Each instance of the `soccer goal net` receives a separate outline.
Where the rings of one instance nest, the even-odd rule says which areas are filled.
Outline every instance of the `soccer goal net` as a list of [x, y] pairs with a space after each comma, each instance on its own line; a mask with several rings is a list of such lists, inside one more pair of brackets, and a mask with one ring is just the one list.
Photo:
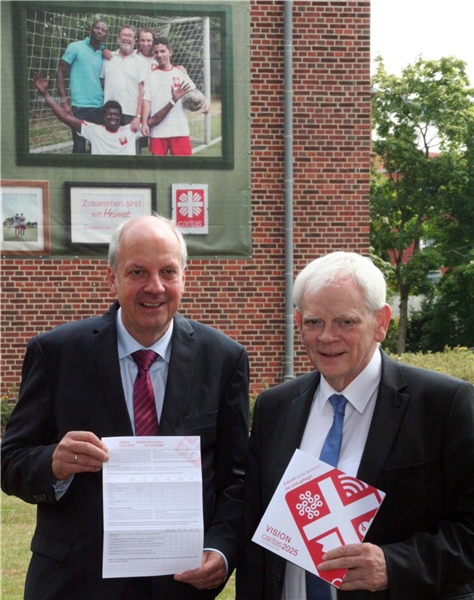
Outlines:
[[120, 15], [105, 13], [73, 13], [27, 10], [28, 99], [30, 143], [30, 153], [70, 153], [72, 146], [70, 129], [58, 120], [38, 93], [32, 82], [33, 72], [42, 71], [43, 78], [50, 76], [48, 92], [59, 103], [59, 95], [56, 83], [56, 77], [59, 61], [69, 44], [89, 36], [92, 23], [97, 20], [102, 20], [108, 25], [107, 49], [116, 50], [116, 40], [121, 27], [125, 25], [133, 25], [137, 33], [143, 27], [150, 27], [157, 36], [167, 36], [173, 49], [173, 65], [183, 65], [196, 87], [211, 101], [211, 112], [208, 116], [201, 113], [188, 113], [194, 153], [201, 151], [221, 141], [220, 82], [220, 61], [211, 55], [213, 47], [220, 37], [219, 24], [208, 17], [158, 16], [134, 14]]

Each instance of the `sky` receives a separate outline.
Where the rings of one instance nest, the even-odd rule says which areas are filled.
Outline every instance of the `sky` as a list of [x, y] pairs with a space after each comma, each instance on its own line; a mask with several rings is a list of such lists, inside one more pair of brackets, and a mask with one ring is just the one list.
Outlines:
[[450, 55], [463, 60], [467, 63], [467, 73], [471, 84], [474, 88], [474, 49], [473, 38], [474, 16], [474, 0], [371, 0], [371, 45], [372, 75], [375, 71], [373, 61], [377, 54], [382, 55], [388, 73], [399, 76], [404, 67], [415, 62], [420, 53], [425, 60], [437, 59]]
[[23, 213], [27, 221], [34, 222], [38, 222], [38, 208], [37, 206], [38, 202], [36, 193], [26, 192], [19, 194], [8, 193], [8, 189], [2, 194], [1, 211], [1, 217], [2, 221], [7, 218], [11, 218], [18, 213]]

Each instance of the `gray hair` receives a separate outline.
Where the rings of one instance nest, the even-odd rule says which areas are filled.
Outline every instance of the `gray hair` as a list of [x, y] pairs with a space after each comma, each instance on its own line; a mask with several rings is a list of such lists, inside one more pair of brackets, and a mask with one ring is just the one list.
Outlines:
[[353, 252], [338, 251], [326, 255], [311, 262], [301, 271], [294, 283], [293, 300], [296, 307], [300, 312], [305, 292], [318, 293], [326, 287], [336, 282], [350, 278], [361, 288], [364, 294], [366, 307], [371, 312], [382, 309], [386, 302], [386, 284], [383, 274], [373, 263], [370, 259]]
[[[120, 241], [124, 230], [129, 224], [143, 218], [142, 216], [128, 221], [124, 221], [117, 226], [113, 233], [109, 244], [108, 257], [108, 265], [112, 268], [115, 272], [118, 266]], [[186, 243], [182, 234], [174, 223], [170, 220], [154, 212], [150, 215], [170, 228], [175, 235], [178, 241], [180, 247], [181, 263], [182, 270], [184, 271], [186, 267], [187, 257], [187, 250]]]
[[129, 24], [122, 25], [119, 31], [119, 35], [124, 29], [129, 29], [133, 31], [135, 38], [136, 36], [136, 30], [134, 26]]

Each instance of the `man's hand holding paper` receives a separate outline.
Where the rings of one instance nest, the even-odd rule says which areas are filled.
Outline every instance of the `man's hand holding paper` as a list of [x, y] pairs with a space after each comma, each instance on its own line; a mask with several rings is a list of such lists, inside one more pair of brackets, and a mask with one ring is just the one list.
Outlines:
[[226, 565], [223, 556], [216, 551], [205, 550], [203, 553], [203, 561], [201, 567], [179, 574], [174, 575], [175, 580], [187, 583], [199, 589], [213, 589], [222, 585], [225, 580], [227, 575]]

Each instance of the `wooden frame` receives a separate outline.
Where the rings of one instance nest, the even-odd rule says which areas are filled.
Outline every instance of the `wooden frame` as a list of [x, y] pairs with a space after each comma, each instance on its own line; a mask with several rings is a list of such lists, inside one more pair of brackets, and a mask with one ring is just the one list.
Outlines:
[[1, 189], [0, 208], [2, 220], [1, 256], [20, 255], [34, 255], [38, 256], [49, 255], [51, 251], [50, 238], [50, 194], [48, 181], [6, 180], [1, 180]]
[[[89, 2], [61, 0], [55, 2], [40, 0], [34, 3], [22, 1], [14, 2], [13, 16], [15, 76], [16, 104], [18, 119], [16, 127], [18, 165], [61, 166], [86, 168], [155, 169], [234, 169], [234, 117], [232, 8], [222, 3], [214, 5], [195, 2], [190, 3], [122, 2], [105, 2], [100, 0], [93, 4]], [[31, 118], [32, 106], [41, 101], [32, 82], [33, 73], [40, 70], [43, 74], [51, 77], [50, 89], [54, 87], [56, 66], [65, 49], [61, 47], [55, 52], [53, 61], [37, 57], [30, 44], [31, 26], [27, 19], [32, 11], [73, 14], [89, 19], [91, 15], [101, 14], [110, 21], [117, 15], [131, 18], [137, 13], [146, 16], [209, 18], [219, 23], [219, 48], [217, 54], [221, 57], [219, 70], [221, 111], [221, 155], [212, 155], [174, 156], [155, 156], [151, 155], [121, 156], [60, 153], [46, 154], [30, 148], [30, 134], [39, 127]], [[112, 34], [109, 43], [113, 48], [115, 40]], [[59, 32], [55, 39], [62, 39]], [[57, 93], [51, 89], [53, 96]]]

